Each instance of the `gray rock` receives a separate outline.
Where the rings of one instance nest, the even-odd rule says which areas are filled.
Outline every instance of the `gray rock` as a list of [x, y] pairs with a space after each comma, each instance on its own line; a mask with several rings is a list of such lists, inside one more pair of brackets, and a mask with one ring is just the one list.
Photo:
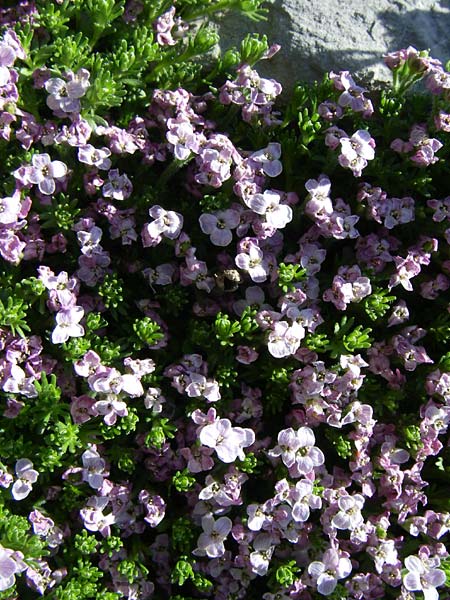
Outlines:
[[390, 80], [389, 70], [383, 64], [383, 54], [412, 45], [420, 50], [429, 49], [432, 56], [446, 62], [450, 57], [450, 4], [448, 0], [272, 0], [267, 6], [269, 10], [268, 20], [264, 22], [254, 22], [231, 14], [218, 23], [218, 31], [221, 37], [221, 49], [225, 50], [233, 46], [238, 46], [247, 33], [267, 34], [269, 43], [279, 43], [282, 50], [270, 60], [258, 62], [257, 69], [262, 76], [270, 76], [280, 81], [285, 89], [289, 89], [296, 80], [309, 81], [320, 80], [327, 71], [349, 70], [361, 82]]

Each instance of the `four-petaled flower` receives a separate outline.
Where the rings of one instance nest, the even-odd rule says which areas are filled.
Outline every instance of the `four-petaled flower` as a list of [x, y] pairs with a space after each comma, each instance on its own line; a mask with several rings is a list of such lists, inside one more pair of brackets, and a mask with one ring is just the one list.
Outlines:
[[28, 176], [28, 181], [33, 184], [37, 184], [39, 189], [42, 194], [47, 195], [53, 194], [56, 188], [55, 180], [63, 180], [67, 173], [67, 168], [66, 164], [58, 160], [52, 161], [49, 155], [45, 153], [43, 154], [35, 154], [32, 158], [32, 166], [29, 171]]
[[255, 434], [252, 429], [237, 427], [232, 427], [231, 423], [229, 419], [217, 419], [214, 423], [205, 426], [200, 430], [199, 439], [202, 444], [215, 450], [220, 460], [226, 463], [234, 462], [237, 459], [244, 460], [245, 456], [243, 449], [253, 444], [255, 440]]
[[16, 462], [15, 471], [17, 476], [17, 480], [14, 483], [11, 490], [12, 495], [15, 500], [22, 500], [28, 496], [32, 489], [32, 484], [36, 482], [39, 474], [38, 471], [34, 470], [32, 461], [24, 458], [19, 460]]
[[198, 546], [192, 553], [198, 556], [207, 556], [211, 558], [216, 558], [222, 556], [225, 552], [224, 542], [231, 530], [232, 526], [232, 521], [227, 517], [220, 517], [216, 522], [211, 514], [207, 514], [202, 519], [202, 523], [203, 533], [199, 536], [197, 544]]
[[439, 558], [435, 559], [423, 559], [415, 555], [411, 555], [405, 558], [404, 563], [408, 571], [403, 578], [403, 584], [407, 591], [421, 591], [424, 596], [424, 600], [439, 600], [439, 594], [436, 588], [443, 585], [446, 580], [446, 575], [444, 571], [436, 568], [440, 563]]

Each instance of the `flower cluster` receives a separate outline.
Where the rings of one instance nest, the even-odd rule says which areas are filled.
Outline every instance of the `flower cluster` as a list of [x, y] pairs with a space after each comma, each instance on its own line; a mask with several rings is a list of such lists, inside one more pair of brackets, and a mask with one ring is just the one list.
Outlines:
[[[279, 50], [255, 36], [217, 59], [209, 71], [192, 58], [208, 51], [215, 36], [196, 21], [237, 5], [233, 0], [157, 2], [54, 3], [39, 1], [0, 11], [0, 151], [4, 170], [0, 194], [0, 597], [114, 600], [118, 599], [311, 600], [439, 599], [450, 590], [450, 505], [444, 489], [448, 474], [450, 410], [450, 314], [449, 73], [442, 64], [410, 47], [385, 57], [393, 73], [393, 88], [374, 93], [358, 85], [348, 71], [332, 72], [319, 85], [297, 86], [288, 106], [279, 105], [280, 83], [260, 76], [253, 65]], [[259, 1], [238, 4], [248, 16], [261, 17]], [[423, 78], [427, 94], [404, 93]]]

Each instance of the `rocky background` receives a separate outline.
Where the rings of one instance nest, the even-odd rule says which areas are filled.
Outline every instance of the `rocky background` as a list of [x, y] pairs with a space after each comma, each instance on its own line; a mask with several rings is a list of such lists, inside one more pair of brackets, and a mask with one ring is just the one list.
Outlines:
[[221, 37], [223, 50], [235, 45], [239, 46], [241, 40], [248, 32], [256, 32], [267, 35], [269, 42], [281, 44], [282, 49], [272, 60], [259, 62], [258, 69], [261, 75], [274, 77], [282, 83], [284, 88], [292, 87], [293, 80], [313, 81], [321, 78], [326, 70], [348, 70], [357, 75], [360, 82], [374, 82], [388, 80], [389, 74], [382, 61], [383, 54], [411, 45], [420, 50], [429, 49], [432, 56], [446, 62], [450, 57], [450, 0], [271, 0], [265, 5], [270, 9], [267, 22], [236, 21], [236, 16], [229, 16], [217, 25]]

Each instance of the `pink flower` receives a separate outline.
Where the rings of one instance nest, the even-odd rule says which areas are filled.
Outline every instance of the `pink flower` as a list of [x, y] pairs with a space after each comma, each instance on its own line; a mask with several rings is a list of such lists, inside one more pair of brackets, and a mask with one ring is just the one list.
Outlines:
[[239, 268], [247, 271], [252, 280], [256, 283], [260, 283], [266, 281], [268, 274], [268, 270], [264, 263], [263, 251], [256, 244], [252, 243], [248, 246], [248, 251], [237, 254], [235, 258], [235, 262], [238, 267]]
[[352, 170], [354, 176], [359, 177], [362, 171], [367, 165], [367, 161], [373, 159], [375, 155], [374, 149], [375, 147], [375, 140], [371, 137], [369, 132], [365, 130], [358, 130], [350, 138], [346, 137], [340, 137], [341, 153], [338, 158], [340, 164], [344, 167]]
[[17, 553], [10, 549], [0, 545], [0, 592], [3, 592], [13, 586], [15, 582], [15, 574], [19, 573], [27, 568], [25, 564], [21, 565], [16, 559], [14, 561], [15, 555], [19, 554], [23, 557], [21, 553]]
[[185, 392], [190, 397], [200, 397], [202, 396], [210, 402], [216, 402], [221, 398], [219, 386], [215, 380], [207, 380], [206, 377], [198, 373], [190, 373], [189, 375], [190, 383], [186, 387]]
[[104, 197], [122, 201], [126, 199], [131, 195], [133, 188], [131, 181], [126, 174], [120, 174], [118, 169], [111, 169], [108, 173], [108, 181], [104, 185], [102, 189], [102, 193]]
[[117, 420], [117, 416], [128, 416], [128, 410], [125, 402], [119, 399], [113, 394], [107, 394], [105, 399], [96, 401], [92, 409], [95, 416], [102, 415], [104, 422], [108, 425], [114, 425]]
[[20, 201], [20, 192], [16, 189], [11, 197], [0, 198], [0, 225], [9, 224], [13, 224], [18, 220], [20, 213], [22, 209], [22, 205]]

